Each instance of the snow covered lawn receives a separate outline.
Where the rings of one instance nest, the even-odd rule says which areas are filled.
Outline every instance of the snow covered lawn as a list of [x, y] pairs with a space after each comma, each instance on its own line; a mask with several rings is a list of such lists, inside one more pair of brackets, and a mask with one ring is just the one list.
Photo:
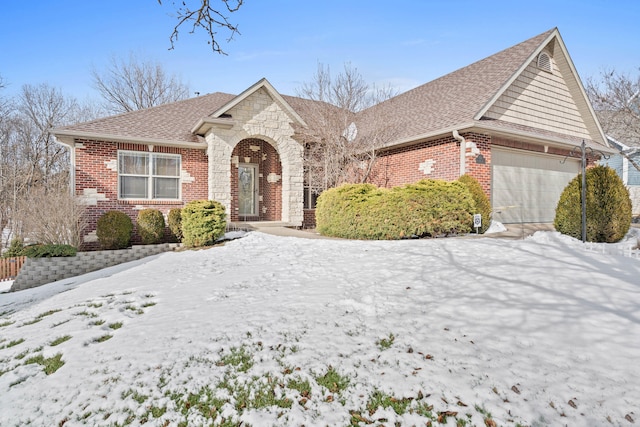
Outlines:
[[202, 425], [304, 426], [385, 425], [475, 425], [568, 426], [626, 425], [640, 424], [640, 260], [586, 251], [580, 242], [546, 231], [525, 240], [514, 241], [486, 238], [458, 238], [409, 241], [372, 242], [286, 238], [254, 233], [208, 250], [168, 253], [83, 276], [12, 294], [0, 294], [0, 426], [147, 425], [155, 426]]

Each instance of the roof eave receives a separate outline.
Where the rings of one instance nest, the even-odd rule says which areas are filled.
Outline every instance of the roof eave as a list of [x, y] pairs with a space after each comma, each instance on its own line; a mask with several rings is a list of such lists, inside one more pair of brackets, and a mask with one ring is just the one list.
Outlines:
[[207, 144], [203, 142], [202, 143], [174, 140], [169, 140], [153, 138], [135, 137], [110, 134], [93, 132], [84, 132], [60, 129], [55, 129], [51, 132], [59, 142], [73, 148], [76, 139], [131, 143], [163, 146], [184, 148], [203, 149], [207, 149]]
[[[468, 122], [457, 125], [402, 139], [396, 140], [381, 147], [380, 150], [387, 150], [402, 147], [452, 134], [454, 130], [461, 132], [476, 132], [489, 134], [493, 136], [499, 136], [537, 144], [540, 145], [566, 149], [570, 149], [576, 146], [576, 141], [569, 138], [564, 138], [560, 136], [544, 136], [537, 133], [523, 130], [507, 129], [491, 125], [485, 122]], [[615, 149], [597, 142], [586, 140], [587, 145], [593, 149], [608, 154], [614, 154], [619, 152]]]
[[[493, 126], [486, 122], [479, 123], [477, 121], [468, 131], [478, 131], [487, 133], [493, 136], [499, 136], [509, 138], [516, 138], [521, 141], [565, 149], [571, 149], [577, 146], [576, 141], [569, 138], [565, 138], [558, 136], [541, 135], [537, 133], [524, 130], [508, 129], [504, 129], [499, 127]], [[595, 141], [585, 139], [586, 145], [594, 150], [603, 152], [605, 154], [614, 154], [619, 151], [606, 145], [601, 144]]]
[[223, 118], [216, 118], [206, 117], [199, 120], [190, 131], [193, 134], [204, 136], [211, 128], [215, 127], [225, 129], [230, 129], [234, 126], [235, 122], [231, 119]]

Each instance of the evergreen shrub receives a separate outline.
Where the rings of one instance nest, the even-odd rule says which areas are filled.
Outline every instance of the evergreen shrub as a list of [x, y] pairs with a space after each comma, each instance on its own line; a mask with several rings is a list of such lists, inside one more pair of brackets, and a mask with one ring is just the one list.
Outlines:
[[137, 218], [137, 230], [143, 244], [156, 244], [162, 242], [164, 236], [165, 226], [164, 216], [163, 216], [162, 212], [156, 209], [144, 209], [139, 212]]
[[32, 258], [55, 257], [69, 257], [77, 255], [77, 248], [66, 244], [38, 244], [36, 245], [30, 245], [25, 247], [22, 252], [22, 255]]
[[226, 215], [224, 206], [219, 202], [211, 200], [197, 200], [186, 204], [181, 213], [182, 221], [183, 243], [189, 247], [198, 247], [211, 245], [225, 233], [226, 227]]
[[316, 227], [321, 234], [329, 236], [356, 239], [397, 239], [417, 237], [432, 237], [469, 232], [472, 224], [472, 215], [475, 205], [467, 186], [458, 182], [448, 182], [436, 180], [422, 180], [417, 183], [390, 189], [379, 188], [370, 184], [347, 184], [325, 191], [320, 195], [316, 209]]
[[22, 240], [18, 238], [11, 239], [10, 245], [7, 249], [2, 256], [4, 258], [19, 257], [24, 255], [24, 245]]
[[[586, 171], [586, 240], [592, 242], [599, 242], [612, 243], [621, 240], [626, 234], [630, 228], [632, 212], [631, 203], [628, 190], [614, 170], [605, 166], [595, 166]], [[582, 235], [581, 220], [581, 203], [582, 175], [578, 174], [567, 186], [564, 190], [557, 205], [554, 226], [561, 233], [580, 239]]]
[[474, 214], [480, 213], [482, 217], [482, 225], [478, 231], [482, 234], [490, 227], [492, 214], [491, 204], [488, 196], [486, 195], [477, 179], [467, 174], [465, 174], [457, 180], [467, 186], [475, 203], [475, 209]]
[[174, 208], [169, 211], [168, 216], [168, 226], [174, 238], [178, 241], [182, 241], [183, 236], [182, 229], [182, 217], [181, 215], [182, 209], [178, 208]]
[[119, 211], [107, 211], [98, 219], [96, 232], [100, 246], [104, 249], [120, 249], [127, 248], [130, 243], [133, 227], [133, 223], [127, 214]]

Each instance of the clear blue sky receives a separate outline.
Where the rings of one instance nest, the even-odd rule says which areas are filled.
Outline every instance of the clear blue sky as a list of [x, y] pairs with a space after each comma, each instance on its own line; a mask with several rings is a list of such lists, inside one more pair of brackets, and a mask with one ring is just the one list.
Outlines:
[[640, 0], [539, 0], [535, 2], [458, 0], [407, 0], [402, 2], [369, 0], [247, 0], [240, 10], [230, 16], [242, 32], [230, 43], [221, 43], [229, 56], [213, 54], [203, 35], [191, 35], [184, 27], [174, 50], [169, 50], [169, 37], [175, 23], [170, 0], [164, 0], [161, 7], [156, 0], [4, 0], [0, 9], [0, 74], [10, 86], [3, 93], [9, 96], [17, 94], [23, 84], [47, 83], [80, 100], [99, 99], [91, 83], [90, 67], [104, 68], [112, 55], [125, 58], [132, 52], [148, 59], [161, 62], [167, 71], [177, 74], [190, 88], [203, 94], [218, 91], [237, 94], [264, 76], [282, 93], [294, 95], [302, 83], [310, 80], [320, 62], [328, 65], [336, 73], [346, 61], [356, 67], [368, 82], [379, 84], [389, 83], [400, 91], [405, 91], [555, 27], [559, 29], [581, 77], [596, 76], [604, 67], [635, 74], [640, 66]]

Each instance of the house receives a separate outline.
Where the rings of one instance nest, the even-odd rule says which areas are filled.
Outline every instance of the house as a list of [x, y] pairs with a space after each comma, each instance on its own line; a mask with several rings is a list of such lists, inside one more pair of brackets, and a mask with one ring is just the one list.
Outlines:
[[629, 191], [632, 204], [632, 214], [636, 222], [640, 217], [640, 143], [634, 141], [628, 142], [634, 146], [627, 145], [607, 135], [610, 145], [618, 150], [617, 154], [612, 155], [607, 159], [601, 159], [600, 164], [606, 165], [615, 170]]
[[[553, 29], [489, 57], [358, 113], [354, 126], [372, 115], [385, 121], [397, 131], [380, 146], [370, 180], [381, 186], [394, 186], [428, 178], [453, 180], [466, 173], [476, 176], [491, 199], [495, 218], [503, 222], [551, 222], [562, 189], [579, 171], [578, 159], [564, 157], [583, 141], [601, 151], [612, 152], [585, 93], [579, 77], [558, 30]], [[54, 129], [57, 140], [71, 149], [73, 187], [89, 206], [90, 222], [85, 242], [90, 247], [95, 240], [95, 220], [107, 210], [122, 210], [135, 219], [137, 209], [156, 208], [164, 212], [195, 199], [215, 199], [226, 207], [229, 221], [277, 221], [297, 227], [313, 224], [314, 212], [305, 185], [302, 145], [294, 139], [295, 128], [306, 125], [304, 112], [312, 101], [281, 94], [264, 78], [237, 95], [215, 93], [153, 108]]]

